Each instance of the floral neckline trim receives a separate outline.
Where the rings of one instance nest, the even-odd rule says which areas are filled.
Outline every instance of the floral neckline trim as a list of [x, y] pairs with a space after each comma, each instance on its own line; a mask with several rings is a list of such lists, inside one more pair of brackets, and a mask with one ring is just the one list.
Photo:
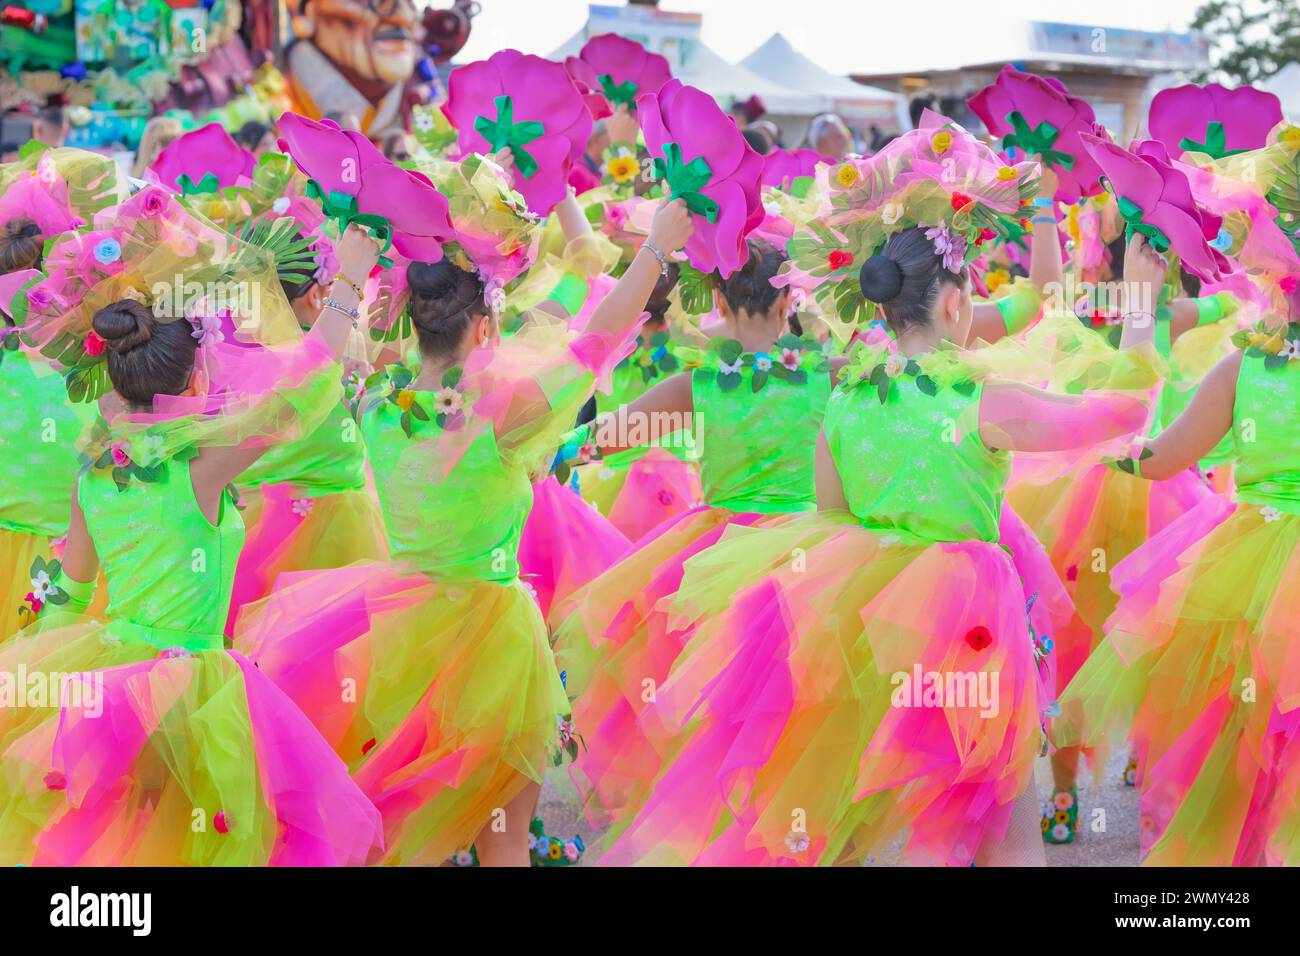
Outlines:
[[758, 394], [773, 379], [796, 385], [806, 385], [810, 379], [809, 372], [825, 372], [829, 365], [817, 342], [787, 333], [778, 340], [772, 352], [760, 351], [755, 352], [745, 351], [739, 341], [731, 339], [719, 339], [712, 342], [709, 367], [701, 367], [700, 372], [714, 375], [720, 391], [727, 392], [737, 389], [748, 373], [751, 391]]
[[1300, 322], [1292, 321], [1283, 328], [1270, 327], [1263, 322], [1258, 323], [1253, 329], [1239, 331], [1232, 336], [1232, 343], [1244, 351], [1246, 357], [1263, 360], [1265, 368], [1270, 371], [1276, 371], [1287, 367], [1294, 362], [1300, 362]]
[[636, 339], [636, 350], [627, 358], [619, 362], [616, 368], [634, 367], [640, 369], [642, 381], [647, 383], [662, 375], [670, 375], [681, 369], [681, 362], [672, 350], [672, 344], [669, 333], [661, 331], [650, 336], [648, 340], [639, 334]]
[[[932, 397], [937, 395], [942, 386], [926, 371], [926, 357], [910, 358], [900, 354], [871, 348], [863, 342], [851, 349], [848, 362], [840, 373], [841, 388], [850, 389], [866, 384], [875, 387], [880, 404], [884, 404], [903, 381], [910, 381], [921, 393]], [[976, 385], [974, 380], [959, 380], [948, 386], [955, 392], [964, 396], [974, 395]]]
[[109, 473], [120, 492], [125, 491], [133, 480], [146, 484], [157, 483], [167, 476], [170, 461], [186, 462], [198, 455], [196, 445], [189, 444], [169, 453], [161, 436], [151, 432], [146, 432], [128, 439], [115, 439], [106, 428], [101, 428], [92, 441], [91, 452], [81, 456], [82, 472]]
[[62, 577], [62, 566], [60, 560], [52, 559], [47, 563], [42, 556], [37, 556], [30, 568], [31, 590], [25, 595], [24, 604], [19, 607], [20, 626], [26, 627], [36, 620], [46, 605], [61, 606], [68, 603], [70, 597], [67, 592], [55, 583]]
[[432, 411], [421, 399], [420, 393], [411, 387], [415, 374], [403, 365], [396, 364], [383, 371], [374, 373], [365, 380], [359, 391], [359, 397], [387, 380], [387, 388], [373, 403], [388, 403], [400, 409], [399, 424], [408, 439], [414, 436], [415, 422], [431, 422], [441, 430], [454, 431], [463, 427], [465, 419], [464, 397], [459, 387], [463, 372], [459, 367], [446, 368], [440, 379], [440, 388], [432, 393]]

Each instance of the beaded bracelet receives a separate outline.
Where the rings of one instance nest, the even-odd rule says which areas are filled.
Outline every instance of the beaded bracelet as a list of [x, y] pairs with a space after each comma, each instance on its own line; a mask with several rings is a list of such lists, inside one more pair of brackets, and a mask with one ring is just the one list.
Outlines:
[[350, 308], [331, 297], [325, 297], [323, 301], [324, 307], [333, 309], [344, 314], [350, 318], [355, 326], [360, 317], [359, 309], [354, 308]]
[[669, 273], [667, 258], [663, 252], [647, 239], [643, 244], [643, 248], [647, 249], [659, 260], [661, 276], [666, 277]]
[[339, 272], [333, 276], [333, 281], [344, 281], [354, 292], [359, 300], [364, 298], [363, 291], [356, 283], [343, 273]]

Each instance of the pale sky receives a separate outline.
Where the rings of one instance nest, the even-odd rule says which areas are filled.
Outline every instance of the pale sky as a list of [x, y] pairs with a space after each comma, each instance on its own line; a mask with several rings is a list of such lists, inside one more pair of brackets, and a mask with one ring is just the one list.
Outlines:
[[[834, 73], [884, 72], [995, 59], [1009, 53], [1009, 26], [1029, 18], [1102, 27], [1184, 31], [1202, 0], [1003, 0], [662, 0], [661, 9], [703, 13], [703, 40], [730, 63], [741, 59], [775, 32], [785, 33], [795, 47]], [[483, 12], [475, 19], [470, 41], [456, 62], [466, 62], [486, 56], [498, 49], [512, 47], [528, 53], [549, 54], [585, 24], [588, 4], [582, 0], [480, 0]], [[610, 5], [620, 5], [620, 0], [605, 0]]]

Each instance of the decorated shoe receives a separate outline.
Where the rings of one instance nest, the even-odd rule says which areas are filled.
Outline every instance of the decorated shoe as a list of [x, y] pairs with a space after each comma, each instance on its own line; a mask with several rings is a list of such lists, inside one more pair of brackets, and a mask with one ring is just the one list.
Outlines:
[[581, 837], [577, 834], [569, 841], [545, 834], [542, 818], [535, 818], [530, 826], [529, 845], [532, 865], [536, 867], [559, 867], [573, 865], [579, 862], [585, 852], [585, 846]]
[[1078, 826], [1078, 811], [1077, 788], [1072, 788], [1068, 791], [1058, 789], [1054, 791], [1051, 800], [1044, 804], [1041, 819], [1042, 832], [1045, 843], [1052, 845], [1073, 844]]
[[1136, 786], [1136, 777], [1138, 765], [1138, 761], [1136, 755], [1130, 755], [1129, 759], [1123, 772], [1122, 779], [1125, 786], [1131, 787]]

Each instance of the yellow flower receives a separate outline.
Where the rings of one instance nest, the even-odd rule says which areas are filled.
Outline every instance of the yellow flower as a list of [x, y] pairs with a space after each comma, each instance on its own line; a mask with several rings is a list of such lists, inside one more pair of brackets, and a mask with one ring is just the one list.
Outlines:
[[1279, 142], [1284, 145], [1296, 149], [1300, 149], [1300, 127], [1290, 126], [1283, 130], [1279, 135]]
[[397, 405], [404, 411], [409, 411], [414, 403], [415, 399], [415, 393], [411, 390], [407, 389], [403, 389], [398, 392], [396, 399]]
[[991, 294], [1003, 285], [1011, 280], [1008, 270], [1000, 269], [990, 269], [986, 274], [985, 279], [986, 287]]
[[647, 367], [653, 364], [653, 360], [648, 352], [642, 351], [637, 359], [637, 364], [643, 367]]
[[607, 171], [616, 183], [622, 184], [631, 181], [637, 174], [639, 167], [635, 157], [626, 155], [612, 158], [607, 165]]
[[1271, 354], [1276, 354], [1280, 352], [1284, 344], [1283, 336], [1279, 333], [1250, 332], [1249, 345]]
[[1002, 181], [1014, 181], [1017, 177], [1017, 172], [1013, 167], [1004, 165], [999, 168], [997, 172], [997, 178]]
[[932, 136], [931, 143], [933, 149], [936, 154], [940, 155], [947, 151], [950, 147], [952, 142], [952, 134], [947, 131], [941, 131]]
[[856, 167], [850, 161], [842, 164], [836, 169], [835, 176], [835, 181], [838, 186], [843, 189], [847, 189], [857, 184], [860, 179], [860, 175]]

